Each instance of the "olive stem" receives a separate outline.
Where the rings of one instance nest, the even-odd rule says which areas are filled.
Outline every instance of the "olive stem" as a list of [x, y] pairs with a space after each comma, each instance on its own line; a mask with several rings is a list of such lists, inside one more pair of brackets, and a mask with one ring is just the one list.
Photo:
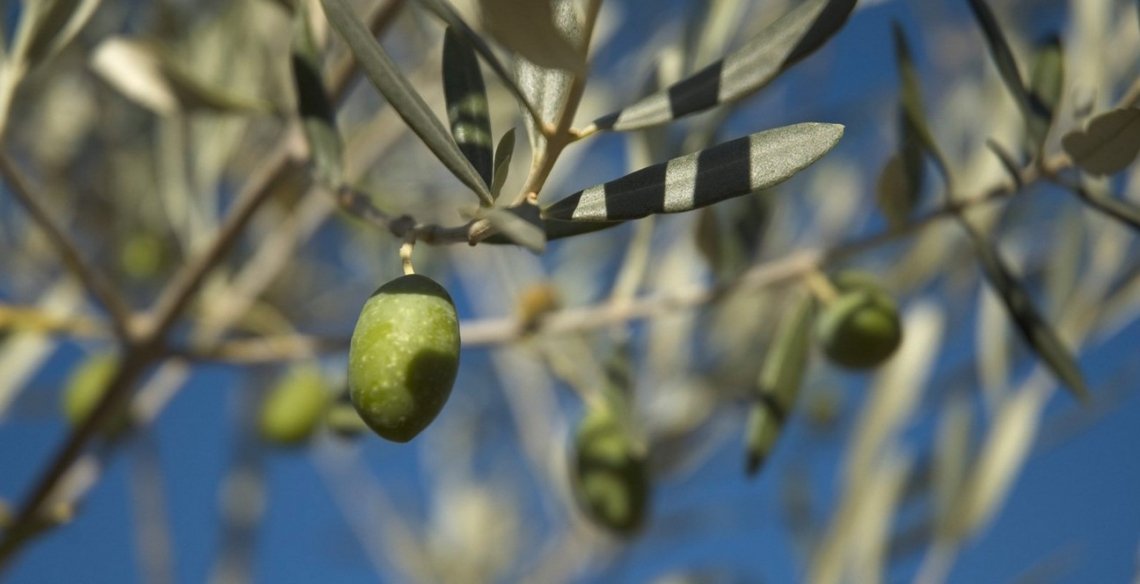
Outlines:
[[803, 277], [804, 283], [822, 304], [826, 305], [830, 304], [839, 298], [840, 292], [829, 278], [818, 269], [813, 268], [804, 272]]
[[405, 234], [404, 239], [399, 251], [403, 269], [404, 275], [411, 275], [415, 274], [412, 258], [416, 241], [416, 232], [412, 230]]

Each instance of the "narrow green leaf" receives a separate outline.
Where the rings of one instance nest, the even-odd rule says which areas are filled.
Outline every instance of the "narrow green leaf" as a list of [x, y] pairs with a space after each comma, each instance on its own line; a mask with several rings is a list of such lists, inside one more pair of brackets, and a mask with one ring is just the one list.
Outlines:
[[1140, 107], [1127, 107], [1097, 115], [1088, 123], [1086, 128], [1071, 131], [1063, 136], [1062, 141], [1063, 148], [1083, 171], [1099, 176], [1113, 174], [1122, 170], [1132, 163], [1140, 151]]
[[700, 210], [694, 235], [697, 249], [705, 259], [714, 275], [719, 276], [724, 270], [725, 254], [719, 221], [715, 207], [706, 207]]
[[[40, 0], [23, 4], [28, 8], [21, 19], [18, 37], [26, 36], [26, 45], [23, 56], [30, 70], [60, 51], [72, 40], [89, 20], [100, 4], [100, 0]], [[19, 38], [18, 43], [24, 40]]]
[[917, 200], [917, 190], [908, 175], [903, 155], [895, 152], [888, 160], [880, 174], [877, 187], [877, 202], [880, 209], [892, 229], [899, 229], [905, 225], [911, 216]]
[[533, 204], [525, 203], [519, 207], [503, 208], [495, 207], [486, 209], [485, 216], [501, 235], [512, 243], [525, 247], [537, 253], [544, 253], [546, 244], [546, 237], [540, 221], [540, 210]]
[[803, 294], [791, 311], [787, 312], [781, 321], [772, 344], [765, 358], [758, 382], [755, 400], [750, 413], [747, 434], [747, 445], [746, 470], [749, 475], [755, 474], [770, 453], [786, 419], [794, 406], [807, 368], [811, 345], [810, 341], [814, 312], [814, 300], [810, 294]]
[[491, 205], [493, 201], [488, 187], [475, 169], [459, 149], [447, 130], [396, 66], [368, 29], [353, 13], [346, 0], [321, 0], [329, 21], [342, 37], [369, 79], [401, 117], [423, 142], [452, 173], [478, 196], [484, 205]]
[[969, 235], [977, 252], [986, 278], [998, 293], [1026, 342], [1037, 354], [1058, 379], [1082, 402], [1088, 402], [1090, 395], [1079, 367], [1067, 348], [1038, 311], [1029, 295], [1015, 278], [995, 248], [963, 217], [960, 222]]
[[575, 73], [585, 72], [585, 57], [574, 42], [563, 35], [561, 26], [557, 26], [551, 0], [477, 0], [485, 30], [498, 42], [532, 63], [543, 68], [564, 70]]
[[496, 199], [501, 195], [501, 191], [509, 175], [510, 165], [512, 160], [515, 147], [515, 128], [511, 128], [501, 137], [494, 153], [493, 176], [493, 181], [491, 187], [491, 194]]
[[1030, 99], [1040, 105], [1035, 109], [1041, 114], [1034, 116], [1030, 134], [1034, 140], [1034, 145], [1040, 153], [1054, 120], [1056, 111], [1062, 97], [1064, 82], [1064, 56], [1060, 38], [1055, 34], [1036, 44], [1034, 62], [1030, 80]]
[[447, 0], [420, 0], [422, 5], [466, 40], [491, 68], [517, 100], [520, 106], [524, 110], [534, 119], [539, 119], [539, 115], [532, 104], [527, 98], [513, 76], [504, 66], [482, 37], [476, 34], [471, 28], [460, 16]]
[[307, 10], [295, 10], [294, 15], [294, 37], [291, 61], [299, 114], [301, 118], [305, 135], [308, 142], [317, 179], [331, 187], [338, 187], [343, 180], [343, 142], [336, 125], [335, 112], [321, 78], [318, 53], [313, 41]]
[[445, 33], [442, 70], [445, 99], [452, 134], [460, 149], [488, 186], [492, 185], [493, 157], [490, 118], [485, 87], [478, 60], [472, 47], [449, 26]]
[[923, 97], [917, 71], [913, 63], [912, 54], [906, 35], [899, 23], [893, 22], [892, 28], [896, 58], [900, 79], [900, 102], [901, 106], [900, 127], [900, 150], [903, 154], [905, 164], [902, 169], [906, 172], [908, 190], [907, 194], [917, 204], [923, 181], [924, 172], [921, 157], [923, 151], [929, 154], [935, 162], [941, 172], [948, 192], [952, 191], [952, 178], [949, 165], [933, 135], [926, 116]]
[[806, 0], [761, 32], [742, 48], [667, 88], [654, 93], [619, 111], [595, 120], [594, 126], [600, 130], [624, 131], [658, 125], [690, 114], [744, 98], [759, 90], [779, 75], [818, 49], [842, 28], [856, 4], [856, 0]]
[[803, 123], [766, 131], [733, 140], [705, 150], [642, 169], [613, 181], [586, 189], [558, 201], [544, 211], [547, 218], [576, 221], [610, 221], [635, 219], [654, 214], [685, 212], [773, 186], [788, 179], [820, 158], [837, 144], [843, 133], [843, 126], [834, 124]]
[[1031, 135], [1040, 129], [1040, 119], [1048, 120], [1051, 116], [1041, 102], [1032, 97], [1026, 87], [1011, 49], [995, 17], [984, 0], [969, 0], [970, 7], [983, 31], [993, 59], [1003, 81], [1023, 114], [1032, 139], [1037, 141], [1039, 137]]

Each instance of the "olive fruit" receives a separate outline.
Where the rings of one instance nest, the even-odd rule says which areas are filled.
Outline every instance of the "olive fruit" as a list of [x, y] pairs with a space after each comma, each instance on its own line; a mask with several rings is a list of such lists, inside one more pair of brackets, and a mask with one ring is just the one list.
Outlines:
[[858, 272], [843, 272], [832, 280], [841, 295], [825, 307], [816, 323], [816, 335], [828, 359], [839, 366], [854, 369], [865, 369], [880, 365], [896, 351], [902, 340], [902, 328], [897, 308], [891, 298], [880, 288], [871, 275]]
[[432, 422], [448, 399], [458, 371], [460, 344], [458, 316], [451, 297], [443, 287], [425, 276], [412, 274], [400, 277], [380, 287], [365, 303], [350, 342], [348, 381], [350, 399], [360, 417], [380, 437], [397, 442], [408, 442]]
[[[109, 353], [92, 355], [72, 371], [68, 378], [61, 399], [61, 410], [68, 423], [75, 427], [80, 425], [98, 404], [116, 371], [118, 360], [117, 354]], [[109, 438], [116, 437], [129, 427], [129, 417], [125, 408], [104, 425], [104, 435]]]
[[285, 446], [293, 446], [306, 442], [324, 413], [328, 399], [323, 376], [319, 368], [315, 366], [300, 366], [290, 369], [276, 386], [272, 388], [261, 404], [259, 423], [261, 436], [269, 442]]
[[618, 418], [608, 408], [595, 408], [581, 421], [575, 436], [575, 464], [573, 476], [573, 489], [577, 501], [589, 518], [601, 526], [619, 535], [632, 535], [640, 529], [647, 514], [650, 487], [647, 464], [643, 453], [638, 450]]
[[350, 403], [336, 403], [325, 413], [325, 424], [331, 432], [344, 439], [351, 439], [356, 438], [369, 428]]

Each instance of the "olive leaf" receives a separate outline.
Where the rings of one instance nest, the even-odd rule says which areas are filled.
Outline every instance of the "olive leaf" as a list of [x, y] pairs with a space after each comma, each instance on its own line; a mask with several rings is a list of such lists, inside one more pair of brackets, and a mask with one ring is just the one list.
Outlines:
[[1035, 116], [1034, 120], [1038, 127], [1030, 132], [1038, 139], [1034, 146], [1040, 151], [1051, 127], [1062, 96], [1064, 85], [1064, 56], [1060, 38], [1054, 34], [1040, 41], [1035, 47], [1033, 67], [1030, 79], [1030, 97], [1041, 106], [1044, 115]]
[[712, 107], [744, 98], [762, 88], [779, 75], [815, 51], [840, 30], [855, 7], [857, 0], [806, 0], [761, 32], [743, 47], [685, 79], [643, 98], [632, 105], [596, 120], [592, 125], [598, 129], [622, 131], [643, 128], [664, 123]]
[[273, 110], [273, 105], [261, 99], [235, 95], [200, 79], [188, 71], [155, 43], [145, 40], [111, 37], [100, 43], [92, 54], [90, 65], [103, 79], [130, 99], [160, 115], [170, 115], [177, 112], [202, 109], [231, 112], [264, 112]]
[[26, 9], [20, 21], [16, 39], [14, 53], [21, 54], [26, 65], [30, 70], [59, 52], [72, 40], [89, 20], [100, 4], [102, 0], [42, 0], [34, 2], [24, 2]]
[[907, 170], [907, 166], [903, 153], [895, 153], [890, 157], [880, 173], [877, 185], [877, 204], [892, 229], [899, 229], [905, 225], [911, 216], [917, 200], [917, 194], [919, 187], [916, 178], [912, 178]]
[[923, 150], [930, 155], [941, 172], [948, 192], [952, 191], [952, 177], [949, 165], [934, 137], [926, 117], [923, 97], [917, 71], [913, 62], [912, 53], [904, 31], [899, 23], [893, 22], [892, 28], [897, 65], [900, 77], [900, 146], [905, 162], [904, 168], [908, 176], [908, 188], [914, 189], [914, 193], [909, 193], [913, 201], [917, 204], [918, 193], [921, 188], [924, 163], [921, 158]]
[[1112, 174], [1124, 169], [1135, 159], [1140, 149], [1140, 107], [1127, 107], [1118, 109], [1098, 115], [1089, 122], [1086, 128], [1070, 131], [1062, 137], [1062, 145], [1064, 149], [1078, 166], [1084, 171], [1097, 176]]
[[453, 175], [476, 194], [484, 205], [491, 205], [493, 201], [487, 185], [464, 155], [447, 130], [376, 40], [368, 29], [353, 13], [346, 0], [321, 0], [328, 20], [343, 38], [367, 77], [400, 116]]
[[1043, 142], [1052, 114], [1036, 95], [1031, 94], [1026, 87], [1011, 49], [995, 17], [984, 0], [969, 0], [971, 10], [982, 29], [995, 64], [1004, 83], [1016, 102], [1026, 122], [1029, 135], [1035, 145]]
[[1090, 395], [1078, 364], [1060, 339], [1034, 305], [1030, 296], [1016, 279], [995, 248], [962, 216], [959, 222], [968, 234], [978, 255], [984, 274], [1001, 298], [1026, 343], [1033, 349], [1057, 378], [1082, 402], [1088, 401]]
[[343, 179], [343, 141], [336, 125], [335, 112], [321, 77], [319, 66], [319, 54], [313, 40], [307, 10], [295, 10], [294, 15], [294, 32], [291, 63], [299, 113], [318, 179], [328, 186], [339, 186]]
[[445, 32], [442, 67], [444, 92], [451, 132], [458, 146], [489, 188], [492, 184], [493, 158], [490, 118], [485, 87], [478, 60], [472, 47], [454, 31], [451, 26]]
[[774, 446], [786, 419], [794, 405], [799, 393], [807, 367], [811, 346], [810, 342], [814, 311], [814, 298], [809, 294], [803, 294], [791, 311], [787, 312], [781, 321], [773, 342], [765, 358], [750, 411], [746, 433], [747, 438], [746, 473], [753, 476], [760, 468]]
[[[546, 241], [550, 241], [592, 233], [621, 225], [625, 221], [603, 221], [599, 222], [577, 221], [565, 221], [547, 218], [542, 218], [539, 224], [544, 234]], [[496, 234], [484, 239], [481, 243], [502, 245], [503, 244], [514, 244], [515, 242], [501, 234]]]
[[471, 46], [485, 61], [513, 95], [523, 109], [534, 119], [538, 119], [539, 115], [532, 104], [526, 97], [513, 76], [504, 66], [482, 37], [476, 34], [447, 0], [419, 0], [423, 6], [451, 28], [457, 34], [466, 40]]
[[512, 160], [515, 147], [515, 128], [511, 128], [501, 137], [495, 149], [493, 165], [493, 181], [491, 185], [491, 193], [493, 197], [497, 199], [500, 195], [503, 187], [509, 175], [510, 165]]
[[540, 211], [534, 204], [525, 203], [516, 207], [494, 207], [483, 210], [482, 216], [488, 220], [504, 238], [510, 242], [527, 248], [537, 253], [544, 253], [546, 244], [546, 236], [540, 221]]
[[[553, 124], [564, 108], [573, 76], [571, 72], [559, 69], [544, 68], [528, 60], [520, 55], [515, 58], [515, 68], [517, 81], [524, 95], [524, 102], [532, 105], [538, 116], [529, 116], [525, 118], [531, 145], [535, 156], [545, 149], [545, 138], [540, 124]], [[554, 22], [561, 38], [566, 38], [577, 45], [582, 42], [582, 35], [576, 9], [573, 0], [554, 0]]]
[[801, 123], [750, 135], [634, 172], [616, 180], [574, 193], [546, 208], [544, 216], [553, 219], [577, 221], [610, 221], [635, 219], [654, 214], [685, 212], [773, 186], [788, 179], [820, 158], [837, 144], [843, 133], [843, 126], [823, 123]]
[[564, 70], [575, 73], [585, 72], [585, 59], [582, 51], [562, 33], [563, 27], [557, 25], [551, 0], [478, 0], [482, 21], [487, 32], [498, 42], [532, 63], [543, 68]]

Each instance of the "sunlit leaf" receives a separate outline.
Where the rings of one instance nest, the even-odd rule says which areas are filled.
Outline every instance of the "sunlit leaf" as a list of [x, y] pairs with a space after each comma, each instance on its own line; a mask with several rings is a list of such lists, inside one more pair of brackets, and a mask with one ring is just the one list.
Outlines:
[[493, 169], [493, 181], [491, 187], [491, 192], [493, 197], [498, 198], [505, 183], [509, 175], [510, 165], [512, 160], [515, 147], [515, 127], [504, 133], [495, 149]]
[[770, 187], [786, 180], [816, 161], [837, 144], [843, 133], [843, 126], [834, 124], [804, 123], [770, 130], [730, 141], [705, 150], [637, 171], [616, 180], [580, 191], [553, 204], [545, 210], [545, 216], [554, 219], [580, 221], [606, 221], [635, 219], [654, 214], [685, 212]]
[[[571, 72], [559, 69], [544, 68], [518, 55], [515, 61], [516, 74], [518, 83], [523, 92], [526, 102], [532, 104], [543, 124], [553, 124], [564, 108], [573, 76]], [[554, 0], [554, 22], [561, 36], [577, 44], [581, 42], [581, 31], [575, 3], [571, 0]], [[529, 116], [525, 118], [531, 145], [536, 155], [546, 148], [542, 129], [536, 125], [536, 120]]]
[[537, 66], [580, 73], [584, 71], [585, 63], [584, 56], [572, 40], [563, 35], [561, 27], [557, 26], [551, 0], [477, 0], [484, 27], [495, 40]]
[[759, 379], [754, 403], [750, 410], [747, 433], [746, 472], [751, 475], [757, 472], [771, 451], [786, 419], [794, 406], [807, 368], [811, 345], [810, 341], [814, 310], [814, 298], [809, 294], [803, 294], [791, 311], [787, 312], [781, 321], [772, 344], [765, 358]]
[[1098, 115], [1090, 121], [1085, 129], [1073, 130], [1063, 136], [1062, 143], [1063, 147], [1077, 165], [1084, 171], [1094, 175], [1104, 175], [1113, 174], [1122, 170], [1132, 163], [1140, 150], [1140, 107], [1127, 107], [1118, 109]]
[[857, 0], [807, 0], [799, 4], [737, 51], [663, 90], [654, 93], [619, 111], [596, 120], [594, 124], [598, 129], [624, 131], [657, 125], [712, 107], [744, 98], [762, 88], [779, 75], [815, 51], [840, 30], [855, 7]]
[[[550, 241], [592, 233], [621, 225], [624, 221], [597, 222], [575, 221], [566, 221], [543, 218], [541, 224], [546, 240]], [[493, 244], [513, 244], [514, 242], [499, 233], [483, 240], [482, 243]]]
[[444, 91], [451, 131], [460, 149], [475, 168], [488, 186], [492, 185], [493, 157], [490, 118], [485, 88], [477, 57], [471, 46], [450, 27], [445, 32], [442, 69]]
[[1090, 396], [1082, 374], [1076, 361], [1049, 324], [1040, 314], [1029, 295], [1013, 275], [994, 247], [971, 225], [964, 219], [960, 222], [970, 236], [978, 255], [986, 278], [999, 294], [1023, 338], [1059, 380], [1081, 401], [1087, 401]]
[[219, 87], [213, 86], [193, 76], [158, 46], [151, 42], [112, 36], [98, 45], [91, 58], [91, 67], [106, 81], [130, 99], [160, 115], [170, 115], [177, 112], [201, 109], [230, 112], [263, 112], [273, 110], [272, 105], [263, 100], [234, 95]]
[[369, 79], [401, 117], [423, 142], [454, 175], [477, 195], [486, 206], [493, 202], [488, 186], [463, 154], [447, 130], [376, 40], [368, 29], [353, 13], [346, 0], [321, 0], [329, 21], [342, 37]]

